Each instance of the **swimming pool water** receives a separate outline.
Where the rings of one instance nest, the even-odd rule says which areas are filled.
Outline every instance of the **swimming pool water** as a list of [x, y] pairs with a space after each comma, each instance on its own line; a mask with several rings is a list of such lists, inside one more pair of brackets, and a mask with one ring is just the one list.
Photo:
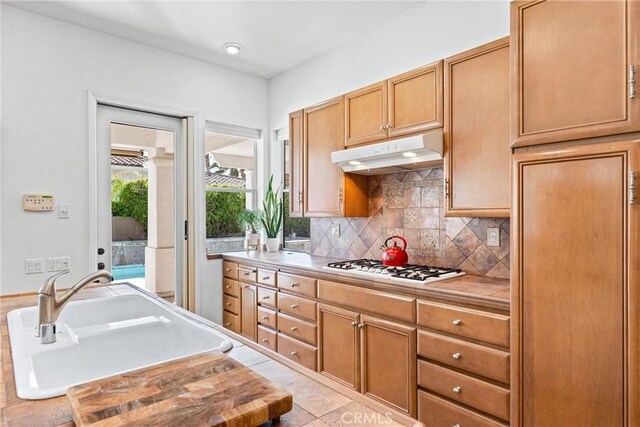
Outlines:
[[118, 280], [136, 278], [144, 278], [145, 274], [145, 269], [144, 264], [134, 264], [130, 265], [112, 266], [112, 273], [114, 280]]

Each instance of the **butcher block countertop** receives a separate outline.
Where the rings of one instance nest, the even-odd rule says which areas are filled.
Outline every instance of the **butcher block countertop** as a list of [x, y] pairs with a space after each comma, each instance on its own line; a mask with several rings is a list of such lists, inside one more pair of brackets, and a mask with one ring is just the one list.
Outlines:
[[276, 387], [255, 372], [222, 353], [204, 353], [72, 387], [68, 390], [67, 395], [73, 418], [77, 427], [100, 426], [204, 426], [223, 425], [227, 427], [257, 426], [291, 411], [293, 405], [291, 393]]
[[284, 272], [303, 275], [308, 275], [319, 279], [338, 282], [346, 284], [407, 295], [463, 304], [470, 304], [482, 307], [509, 311], [510, 301], [510, 280], [494, 278], [484, 276], [466, 275], [427, 284], [400, 284], [391, 282], [383, 276], [373, 279], [358, 278], [338, 271], [325, 269], [328, 263], [345, 260], [310, 255], [305, 253], [289, 251], [267, 252], [245, 251], [223, 253], [224, 260], [241, 264], [261, 266]]

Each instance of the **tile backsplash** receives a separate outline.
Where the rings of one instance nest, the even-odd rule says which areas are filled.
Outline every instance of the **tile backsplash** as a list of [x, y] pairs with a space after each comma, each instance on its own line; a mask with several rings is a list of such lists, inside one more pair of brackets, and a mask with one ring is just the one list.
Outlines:
[[[503, 218], [470, 218], [444, 217], [443, 168], [434, 168], [408, 172], [369, 177], [369, 218], [311, 218], [311, 254], [346, 259], [370, 258], [379, 259], [382, 254], [381, 246], [386, 238], [395, 235], [402, 235], [408, 242], [407, 251], [411, 263], [460, 268], [470, 274], [483, 275], [501, 278], [509, 278], [510, 247], [510, 220]], [[488, 227], [500, 227], [500, 247], [490, 247], [486, 246], [486, 231]], [[340, 228], [340, 237], [333, 236], [330, 227], [337, 223]]]

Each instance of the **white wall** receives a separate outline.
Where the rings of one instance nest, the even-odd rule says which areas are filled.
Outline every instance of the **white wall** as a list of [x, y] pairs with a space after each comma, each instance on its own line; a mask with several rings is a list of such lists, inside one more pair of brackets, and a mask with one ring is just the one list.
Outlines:
[[[271, 129], [279, 129], [287, 126], [288, 113], [415, 68], [455, 54], [476, 46], [509, 35], [509, 3], [505, 1], [430, 1], [410, 9], [403, 14], [391, 19], [384, 25], [363, 35], [356, 39], [271, 79], [269, 83], [269, 112]], [[281, 156], [272, 151], [272, 166], [274, 173], [281, 174]]]
[[[138, 102], [198, 112], [201, 122], [195, 128], [204, 132], [204, 119], [262, 129], [268, 134], [268, 85], [266, 80], [24, 11], [2, 4], [1, 63], [2, 92], [1, 97], [3, 115], [1, 172], [2, 246], [1, 294], [36, 291], [48, 274], [24, 275], [24, 259], [71, 256], [72, 275], [61, 281], [64, 286], [88, 273], [89, 253], [97, 249], [88, 246], [87, 91]], [[57, 213], [30, 213], [22, 211], [22, 195], [25, 191], [54, 193], [57, 202], [71, 203], [71, 219], [57, 219]], [[199, 256], [201, 282], [205, 286], [214, 279], [203, 271], [204, 251]]]

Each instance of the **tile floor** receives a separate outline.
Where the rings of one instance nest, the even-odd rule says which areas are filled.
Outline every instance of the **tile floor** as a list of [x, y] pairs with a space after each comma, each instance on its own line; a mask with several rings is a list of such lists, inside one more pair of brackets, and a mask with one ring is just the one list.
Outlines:
[[228, 355], [271, 381], [275, 384], [291, 392], [293, 396], [294, 404], [292, 411], [282, 416], [279, 422], [273, 422], [265, 423], [262, 427], [303, 427], [348, 426], [352, 427], [367, 426], [399, 426], [403, 425], [376, 411], [337, 392], [237, 341], [233, 340], [234, 347]]

